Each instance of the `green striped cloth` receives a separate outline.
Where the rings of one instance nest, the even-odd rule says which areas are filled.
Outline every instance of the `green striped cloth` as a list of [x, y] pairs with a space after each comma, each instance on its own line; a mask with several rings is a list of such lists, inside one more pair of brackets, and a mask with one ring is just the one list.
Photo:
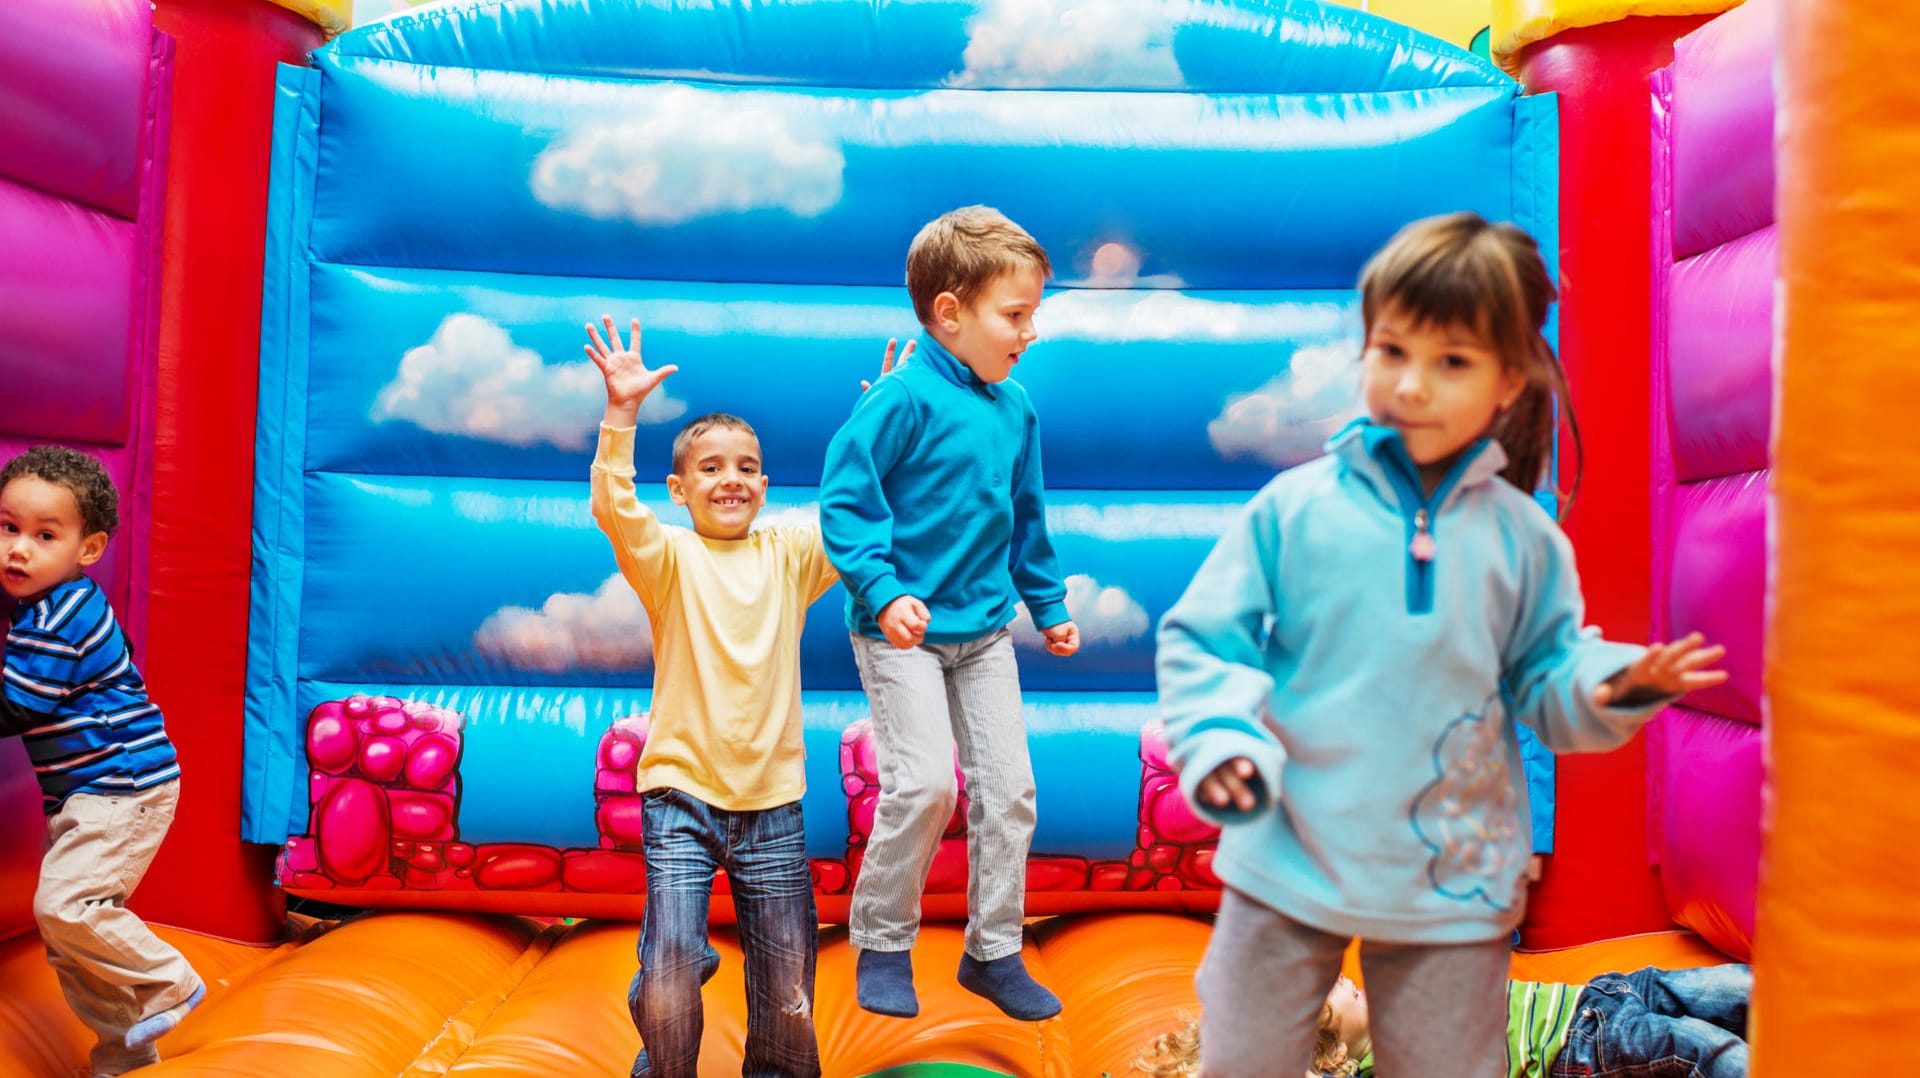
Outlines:
[[1576, 1010], [1576, 1003], [1581, 986], [1553, 983], [1510, 981], [1507, 990], [1508, 1018], [1508, 1078], [1546, 1078], [1563, 1045]]

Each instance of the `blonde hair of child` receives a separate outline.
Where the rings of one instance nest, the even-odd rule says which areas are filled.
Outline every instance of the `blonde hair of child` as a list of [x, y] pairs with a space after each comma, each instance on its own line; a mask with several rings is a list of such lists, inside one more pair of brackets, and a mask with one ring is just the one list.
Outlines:
[[1139, 1051], [1132, 1064], [1134, 1070], [1158, 1078], [1196, 1078], [1199, 1074], [1199, 1028], [1197, 1018], [1186, 1018], [1180, 1030], [1160, 1034]]
[[1359, 1061], [1349, 1057], [1349, 1047], [1341, 1039], [1338, 1019], [1331, 1004], [1323, 1004], [1319, 1018], [1310, 1069], [1317, 1074], [1345, 1078], [1358, 1073]]
[[952, 292], [962, 305], [970, 304], [991, 282], [1005, 274], [1027, 268], [1038, 269], [1043, 280], [1051, 276], [1051, 263], [1043, 247], [1027, 232], [995, 208], [977, 205], [951, 210], [923, 226], [910, 244], [906, 266], [906, 282], [916, 316], [923, 326], [934, 324], [933, 301], [942, 292]]
[[1583, 463], [1579, 429], [1573, 413], [1564, 369], [1542, 332], [1557, 291], [1533, 238], [1514, 224], [1489, 222], [1475, 213], [1464, 212], [1422, 219], [1405, 226], [1365, 266], [1360, 277], [1363, 323], [1369, 337], [1381, 312], [1390, 307], [1421, 325], [1469, 331], [1497, 353], [1505, 369], [1522, 373], [1527, 384], [1512, 406], [1497, 416], [1489, 433], [1501, 444], [1509, 462], [1502, 476], [1530, 495], [1546, 477], [1557, 423], [1556, 403], [1570, 425], [1576, 460], [1573, 486], [1561, 501], [1562, 514], [1577, 492]]

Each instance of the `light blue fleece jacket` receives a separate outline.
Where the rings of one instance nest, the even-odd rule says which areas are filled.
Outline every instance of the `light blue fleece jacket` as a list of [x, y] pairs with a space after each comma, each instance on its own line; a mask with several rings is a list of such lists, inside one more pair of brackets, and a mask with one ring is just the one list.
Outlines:
[[[1157, 663], [1160, 702], [1182, 788], [1199, 813], [1224, 827], [1213, 866], [1222, 882], [1295, 920], [1324, 932], [1418, 945], [1504, 939], [1521, 917], [1530, 851], [1527, 794], [1513, 719], [1527, 723], [1556, 752], [1605, 751], [1623, 744], [1660, 706], [1595, 708], [1590, 693], [1645, 649], [1603, 641], [1582, 626], [1583, 606], [1570, 543], [1534, 501], [1498, 476], [1507, 459], [1494, 441], [1470, 449], [1429, 499], [1397, 432], [1360, 420], [1330, 440], [1330, 455], [1282, 473], [1257, 494], [1225, 534], [1159, 628]], [[1227, 813], [1200, 803], [1195, 789], [1206, 774], [1234, 756], [1254, 761], [1264, 797], [1248, 814]], [[1432, 561], [1414, 559], [1409, 548], [1422, 512], [1435, 545]]]
[[828, 447], [820, 490], [820, 518], [827, 554], [848, 588], [847, 625], [854, 634], [883, 639], [876, 617], [891, 601], [908, 594], [924, 601], [930, 612], [929, 643], [974, 641], [1011, 623], [1017, 594], [1039, 628], [1068, 621], [1064, 584], [1046, 528], [1038, 421], [1025, 389], [1012, 380], [988, 385], [930, 336], [922, 338], [913, 357], [867, 390]]

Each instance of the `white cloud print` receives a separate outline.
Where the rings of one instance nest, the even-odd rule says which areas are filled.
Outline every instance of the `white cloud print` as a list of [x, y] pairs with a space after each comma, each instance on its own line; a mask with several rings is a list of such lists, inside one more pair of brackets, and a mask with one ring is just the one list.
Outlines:
[[623, 100], [619, 121], [587, 125], [568, 133], [539, 154], [532, 167], [531, 192], [549, 207], [652, 226], [672, 225], [712, 215], [762, 209], [784, 210], [798, 217], [814, 217], [838, 204], [843, 193], [844, 154], [837, 140], [809, 125], [781, 95], [750, 91], [724, 92], [675, 85], [638, 89]]
[[957, 87], [1122, 87], [1148, 89], [1180, 89], [1188, 86], [1172, 50], [1177, 28], [1203, 16], [1215, 25], [1225, 18], [1252, 29], [1271, 21], [1258, 16], [1192, 0], [985, 0], [968, 25], [969, 42], [963, 55], [963, 69], [948, 81]]
[[[546, 444], [570, 451], [588, 446], [604, 409], [604, 380], [590, 360], [547, 366], [536, 352], [516, 344], [504, 328], [485, 317], [459, 312], [444, 319], [429, 341], [406, 352], [392, 381], [380, 390], [370, 414], [375, 421], [403, 420], [438, 434], [455, 434], [515, 446]], [[663, 390], [656, 390], [641, 409], [640, 423], [663, 423], [682, 415], [688, 406]]]
[[556, 673], [574, 670], [624, 670], [649, 668], [652, 663], [652, 646], [649, 623], [642, 603], [624, 578], [617, 573], [607, 578], [593, 593], [553, 593], [538, 610], [517, 606], [504, 607], [489, 616], [474, 634], [473, 645], [482, 655], [519, 669]]
[[1320, 455], [1327, 438], [1360, 412], [1358, 342], [1338, 342], [1306, 347], [1296, 351], [1287, 370], [1250, 393], [1230, 396], [1219, 416], [1208, 423], [1208, 436], [1216, 451], [1225, 459], [1254, 458], [1279, 468], [1288, 467]]
[[[1067, 607], [1080, 633], [1083, 646], [1114, 646], [1123, 645], [1144, 635], [1150, 626], [1146, 610], [1122, 588], [1102, 585], [1094, 578], [1085, 574], [1075, 574], [1067, 577]], [[1016, 646], [1044, 651], [1046, 638], [1035, 626], [1025, 605], [1021, 603], [1015, 620], [1010, 626]]]

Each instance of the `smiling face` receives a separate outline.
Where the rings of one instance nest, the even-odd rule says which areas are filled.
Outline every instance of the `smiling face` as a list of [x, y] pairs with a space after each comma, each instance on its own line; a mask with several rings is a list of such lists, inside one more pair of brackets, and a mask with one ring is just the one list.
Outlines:
[[1394, 304], [1382, 308], [1369, 330], [1362, 366], [1364, 400], [1372, 421], [1400, 432], [1410, 457], [1430, 481], [1444, 475], [1461, 452], [1486, 435], [1496, 417], [1516, 399], [1525, 386], [1524, 374], [1507, 368], [1493, 347], [1465, 327], [1436, 325], [1412, 318]]
[[744, 539], [764, 502], [769, 479], [761, 470], [760, 444], [752, 432], [729, 426], [714, 426], [693, 436], [687, 444], [681, 469], [667, 478], [667, 485], [673, 501], [688, 508], [696, 533], [706, 538], [726, 540]]
[[79, 578], [84, 568], [97, 562], [105, 551], [108, 537], [104, 530], [86, 534], [78, 502], [70, 489], [30, 474], [17, 476], [0, 489], [0, 589], [22, 604], [35, 602], [55, 587]]
[[1027, 347], [1037, 338], [1033, 315], [1041, 302], [1045, 276], [1038, 266], [1025, 266], [994, 277], [970, 302], [961, 303], [952, 292], [942, 292], [933, 303], [935, 322], [929, 327], [940, 342], [986, 384], [1005, 382]]

